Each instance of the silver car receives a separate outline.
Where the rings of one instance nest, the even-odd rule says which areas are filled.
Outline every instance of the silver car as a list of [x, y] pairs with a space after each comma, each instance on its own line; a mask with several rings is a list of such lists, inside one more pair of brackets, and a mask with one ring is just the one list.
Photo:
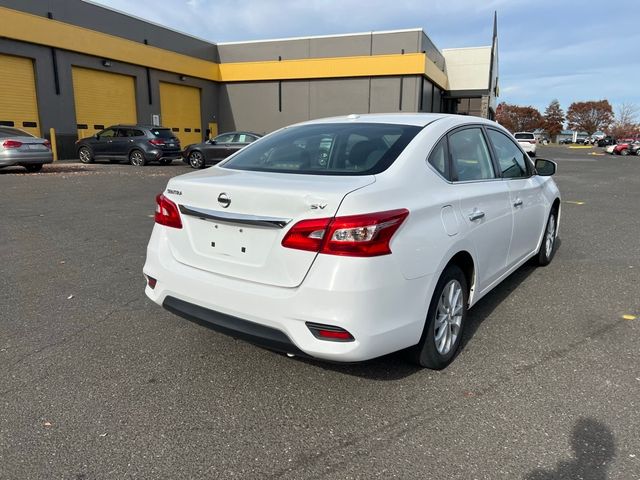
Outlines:
[[43, 164], [53, 162], [53, 156], [50, 143], [47, 139], [37, 137], [19, 129], [0, 126], [0, 168], [19, 165], [24, 167], [30, 172], [39, 172], [42, 168]]

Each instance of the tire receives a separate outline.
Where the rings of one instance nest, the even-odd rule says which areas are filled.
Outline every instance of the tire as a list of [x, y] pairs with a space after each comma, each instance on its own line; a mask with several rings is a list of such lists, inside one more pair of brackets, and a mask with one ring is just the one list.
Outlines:
[[544, 266], [548, 265], [552, 260], [556, 250], [557, 238], [557, 221], [558, 213], [555, 207], [551, 212], [548, 219], [540, 248], [536, 258], [537, 265]]
[[627, 156], [629, 154], [628, 149], [624, 149], [620, 151], [620, 155], [625, 156]]
[[147, 163], [146, 159], [144, 156], [143, 152], [139, 150], [134, 150], [130, 152], [129, 156], [129, 160], [130, 164], [137, 167], [141, 167], [146, 165]]
[[87, 147], [81, 147], [78, 151], [78, 155], [80, 162], [85, 164], [89, 164], [94, 162], [94, 158], [92, 153], [90, 149]]
[[636, 149], [635, 155], [636, 153], [636, 156], [640, 156], [640, 147], [637, 151]]
[[[442, 274], [436, 286], [428, 311], [423, 332], [419, 343], [409, 351], [412, 360], [420, 366], [440, 371], [452, 362], [460, 346], [467, 315], [469, 289], [466, 278], [462, 270], [456, 265], [449, 265]], [[453, 308], [446, 304], [453, 299]]]
[[190, 166], [195, 169], [203, 169], [205, 166], [205, 160], [203, 154], [199, 151], [191, 151], [188, 158]]
[[162, 165], [166, 166], [172, 164], [173, 160], [171, 159], [161, 159], [160, 161], [159, 159], [159, 164]]
[[33, 173], [41, 171], [43, 167], [43, 164], [31, 164], [27, 165], [24, 165], [24, 166], [28, 172]]

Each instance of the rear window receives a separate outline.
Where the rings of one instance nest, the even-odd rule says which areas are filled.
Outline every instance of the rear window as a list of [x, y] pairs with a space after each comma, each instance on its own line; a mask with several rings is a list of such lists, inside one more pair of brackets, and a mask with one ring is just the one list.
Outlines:
[[154, 136], [159, 138], [168, 139], [173, 138], [174, 136], [173, 132], [169, 129], [152, 129], [151, 132]]
[[325, 175], [368, 175], [380, 173], [390, 166], [420, 130], [418, 126], [357, 123], [351, 124], [337, 123], [305, 125], [285, 129], [248, 146], [220, 166], [224, 168], [254, 171]]
[[26, 132], [19, 129], [7, 127], [0, 127], [0, 138], [14, 137], [18, 136], [19, 137], [34, 137], [34, 135], [32, 135]]
[[533, 133], [516, 133], [515, 136], [516, 139], [532, 140], [535, 138]]

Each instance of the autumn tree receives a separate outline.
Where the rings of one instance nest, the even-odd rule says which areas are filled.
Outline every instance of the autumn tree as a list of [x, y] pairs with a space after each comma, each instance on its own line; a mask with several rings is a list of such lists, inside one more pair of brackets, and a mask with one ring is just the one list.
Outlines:
[[628, 103], [622, 103], [618, 108], [614, 123], [613, 123], [609, 132], [614, 137], [619, 138], [636, 134], [640, 130], [640, 126], [638, 123], [639, 108], [634, 104]]
[[543, 126], [543, 118], [539, 111], [533, 107], [529, 106], [524, 107], [501, 102], [496, 109], [496, 121], [507, 129], [512, 132], [527, 131], [532, 131]]
[[554, 99], [545, 110], [544, 117], [544, 129], [552, 139], [562, 132], [565, 119], [565, 116], [558, 100]]
[[606, 129], [612, 124], [614, 116], [612, 108], [609, 102], [606, 100], [579, 102], [575, 102], [570, 105], [568, 109], [566, 118], [570, 129], [578, 131], [583, 131], [590, 135], [597, 131], [601, 131]]

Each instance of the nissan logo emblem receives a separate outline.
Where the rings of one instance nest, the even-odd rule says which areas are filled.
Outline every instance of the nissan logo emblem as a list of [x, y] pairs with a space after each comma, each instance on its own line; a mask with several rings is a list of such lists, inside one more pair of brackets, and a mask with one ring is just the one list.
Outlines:
[[227, 193], [223, 193], [225, 192], [219, 194], [218, 198], [218, 202], [223, 208], [227, 208], [231, 204], [231, 200]]

